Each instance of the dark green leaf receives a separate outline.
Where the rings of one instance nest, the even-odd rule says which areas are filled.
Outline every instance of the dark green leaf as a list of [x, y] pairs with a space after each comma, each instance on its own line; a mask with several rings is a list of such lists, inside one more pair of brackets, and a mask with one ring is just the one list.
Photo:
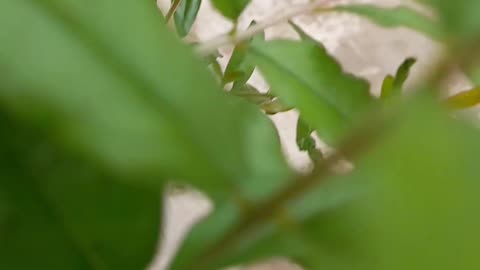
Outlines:
[[226, 17], [234, 21], [238, 20], [237, 19], [246, 7], [250, 2], [250, 0], [212, 0], [213, 5]]
[[0, 109], [0, 210], [0, 262], [0, 268], [14, 270], [45, 269], [145, 269], [154, 257], [157, 244], [160, 222], [161, 190], [141, 188], [130, 184], [120, 176], [102, 170], [96, 165], [73, 156], [50, 141], [45, 140], [37, 131], [20, 127]]
[[316, 143], [314, 138], [312, 135], [314, 129], [299, 117], [296, 128], [296, 143], [300, 151], [308, 152], [309, 155], [313, 161], [317, 161], [321, 158], [322, 154], [320, 150], [316, 149]]
[[255, 176], [250, 165], [252, 152], [243, 145], [251, 139], [248, 128], [256, 121], [265, 125], [264, 137], [269, 131], [271, 138], [275, 138], [274, 130], [268, 122], [256, 119], [265, 117], [245, 103], [227, 96], [217, 85], [202, 63], [194, 58], [192, 52], [169, 32], [153, 2], [104, 0], [96, 2], [95, 9], [80, 0], [55, 0], [30, 2], [7, 0], [0, 2], [0, 17], [4, 26], [0, 38], [0, 67], [2, 78], [1, 103], [23, 121], [39, 127], [68, 148], [96, 160], [109, 170], [130, 176], [138, 181], [154, 180], [162, 186], [161, 179], [171, 178], [185, 180], [207, 192], [216, 199], [235, 187], [231, 184]]
[[403, 86], [409, 75], [411, 67], [415, 64], [416, 60], [415, 58], [406, 58], [399, 67], [396, 72], [395, 77], [388, 75], [384, 80], [382, 86], [381, 99], [387, 99], [393, 96], [400, 96], [403, 90]]
[[395, 78], [393, 90], [393, 94], [400, 94], [402, 90], [403, 86], [409, 75], [412, 67], [416, 62], [416, 58], [409, 58], [405, 59], [399, 67], [395, 75]]
[[418, 12], [406, 7], [384, 8], [371, 5], [346, 5], [335, 8], [336, 10], [348, 12], [363, 16], [384, 27], [407, 27], [425, 34], [435, 39], [441, 40], [445, 38], [445, 34], [442, 27], [439, 26], [437, 22], [423, 15]]
[[272, 88], [273, 93], [283, 100], [287, 106], [294, 106], [299, 109], [305, 121], [312, 125], [318, 132], [321, 138], [330, 143], [334, 143], [345, 134], [351, 125], [360, 115], [372, 101], [369, 91], [368, 83], [351, 75], [344, 73], [341, 67], [326, 51], [321, 45], [311, 40], [306, 40], [301, 42], [287, 41], [276, 41], [268, 42], [255, 40], [249, 51], [250, 61], [256, 63]]
[[[185, 36], [189, 33], [191, 28], [194, 23], [201, 5], [202, 0], [179, 0], [181, 1], [174, 15], [175, 24], [177, 31], [181, 37]], [[176, 0], [172, 0], [172, 2]]]

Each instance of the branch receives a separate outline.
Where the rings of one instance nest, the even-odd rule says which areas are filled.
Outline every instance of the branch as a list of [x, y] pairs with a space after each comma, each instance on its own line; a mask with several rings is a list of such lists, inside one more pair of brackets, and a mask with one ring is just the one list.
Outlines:
[[232, 44], [236, 44], [249, 39], [265, 30], [267, 28], [286, 21], [298, 16], [315, 12], [322, 12], [331, 11], [330, 7], [332, 0], [319, 0], [306, 4], [298, 5], [290, 7], [285, 11], [268, 17], [263, 21], [250, 27], [245, 31], [235, 35], [226, 34], [215, 38], [197, 46], [196, 51], [201, 55], [208, 55], [214, 52], [219, 48], [225, 45]]
[[231, 230], [211, 248], [204, 253], [196, 263], [196, 266], [202, 266], [207, 265], [223, 254], [223, 252], [236, 243], [257, 226], [263, 224], [273, 217], [280, 210], [291, 201], [296, 199], [317, 185], [321, 184], [334, 173], [332, 167], [345, 158], [352, 160], [357, 159], [359, 155], [368, 150], [377, 142], [380, 136], [387, 130], [389, 121], [385, 120], [389, 117], [382, 116], [374, 118], [364, 126], [341, 143], [334, 154], [320, 161], [311, 173], [305, 176], [299, 176], [293, 179], [289, 185], [265, 201], [259, 203], [257, 207], [251, 212], [247, 213], [241, 222]]
[[166, 15], [165, 19], [167, 24], [171, 19], [178, 8], [182, 1], [183, 0], [175, 0], [172, 4]]

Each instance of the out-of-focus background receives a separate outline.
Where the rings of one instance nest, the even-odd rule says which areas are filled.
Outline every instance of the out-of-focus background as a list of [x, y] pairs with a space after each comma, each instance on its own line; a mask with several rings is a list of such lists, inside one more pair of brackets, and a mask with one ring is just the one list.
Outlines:
[[[296, 17], [293, 21], [326, 47], [329, 52], [336, 57], [345, 70], [369, 80], [371, 84], [371, 92], [379, 93], [381, 83], [385, 75], [394, 73], [399, 64], [407, 57], [416, 57], [418, 60], [406, 85], [413, 85], [422, 75], [419, 70], [428, 70], [428, 66], [434, 63], [436, 59], [442, 52], [442, 47], [438, 44], [420, 34], [404, 28], [387, 29], [378, 27], [364, 19], [348, 14], [325, 14], [321, 15], [305, 15]], [[211, 206], [207, 199], [200, 194], [192, 192], [181, 192], [167, 196], [166, 222], [159, 254], [150, 270], [163, 270], [186, 232], [195, 221], [207, 214]], [[203, 1], [197, 20], [187, 40], [191, 41], [204, 42], [231, 30], [233, 24], [216, 12], [208, 0]], [[295, 142], [295, 126], [298, 115], [294, 111], [275, 115], [272, 118], [278, 129], [284, 151], [291, 165], [298, 170], [307, 170], [309, 166], [309, 159], [307, 155], [298, 151]], [[245, 29], [252, 20], [263, 21], [290, 6], [309, 2], [309, 0], [253, 0], [241, 17], [238, 26], [240, 30]], [[412, 0], [322, 0], [333, 4], [352, 3], [367, 3], [385, 6], [407, 5], [428, 13]], [[265, 33], [267, 39], [280, 38], [296, 39], [297, 35], [286, 22], [267, 29]], [[293, 270], [299, 268], [282, 259], [272, 259], [274, 260], [249, 267], [248, 270]], [[466, 90], [471, 83], [459, 72], [446, 80], [446, 87], [452, 92]], [[260, 74], [255, 73], [250, 82], [261, 90], [267, 91], [268, 87], [262, 79]], [[228, 46], [219, 50], [223, 56], [218, 60], [225, 67], [233, 48]], [[169, 8], [171, 0], [158, 0], [158, 6], [164, 14]]]

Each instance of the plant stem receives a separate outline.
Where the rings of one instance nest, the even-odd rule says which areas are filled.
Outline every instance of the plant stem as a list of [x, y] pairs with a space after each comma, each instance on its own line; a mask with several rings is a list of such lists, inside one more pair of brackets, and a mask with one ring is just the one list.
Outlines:
[[279, 23], [287, 21], [297, 16], [317, 12], [324, 12], [331, 11], [330, 5], [333, 0], [319, 0], [307, 4], [297, 5], [287, 9], [286, 11], [274, 14], [258, 24], [253, 25], [243, 32], [234, 35], [228, 34], [222, 35], [197, 46], [196, 51], [202, 55], [208, 55], [214, 52], [219, 48], [225, 45], [232, 44], [236, 44], [249, 39], [265, 30], [267, 28], [275, 25]]
[[178, 8], [182, 0], [174, 0], [174, 1], [171, 6], [167, 13], [166, 18], [166, 22], [168, 25], [168, 23], [171, 19]]
[[206, 251], [195, 264], [199, 266], [207, 265], [223, 254], [221, 253], [236, 243], [257, 226], [263, 224], [268, 220], [285, 205], [297, 198], [315, 186], [320, 184], [328, 178], [333, 172], [331, 168], [340, 161], [347, 157], [350, 160], [356, 159], [363, 152], [371, 148], [386, 129], [388, 122], [382, 115], [381, 118], [374, 118], [364, 127], [353, 134], [342, 143], [334, 154], [319, 161], [311, 173], [305, 176], [301, 175], [292, 180], [290, 185], [285, 188], [265, 201], [260, 203], [253, 211], [248, 213], [238, 225], [231, 230], [211, 248]]

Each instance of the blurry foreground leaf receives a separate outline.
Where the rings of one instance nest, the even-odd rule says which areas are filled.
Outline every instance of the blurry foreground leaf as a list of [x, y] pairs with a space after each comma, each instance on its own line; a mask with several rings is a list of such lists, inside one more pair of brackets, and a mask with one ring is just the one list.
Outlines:
[[273, 93], [283, 100], [287, 106], [293, 106], [299, 109], [305, 121], [314, 127], [318, 132], [320, 137], [329, 143], [334, 143], [345, 134], [354, 120], [358, 118], [372, 100], [369, 91], [368, 82], [343, 72], [341, 66], [327, 52], [321, 45], [312, 40], [306, 40], [301, 42], [289, 41], [274, 41], [268, 42], [256, 40], [252, 43], [249, 53], [250, 61], [256, 63], [272, 88]]
[[[178, 33], [182, 37], [186, 36], [189, 32], [196, 19], [202, 0], [179, 0], [181, 1], [174, 15], [174, 19], [176, 28]], [[175, 0], [172, 0], [172, 4], [173, 2]]]
[[[480, 259], [477, 254], [480, 247], [480, 218], [473, 214], [478, 210], [480, 185], [476, 157], [480, 149], [478, 141], [479, 131], [451, 119], [446, 112], [441, 111], [429, 102], [416, 102], [409, 105], [402, 118], [387, 132], [383, 133], [384, 138], [362, 158], [356, 163], [354, 172], [350, 176], [333, 178], [301, 194], [292, 192], [287, 204], [271, 205], [267, 213], [255, 213], [258, 217], [255, 223], [242, 223], [248, 215], [232, 205], [224, 205], [192, 231], [174, 264], [173, 270], [188, 269], [188, 261], [194, 261], [195, 265], [203, 269], [220, 269], [226, 266], [252, 262], [264, 259], [281, 256], [290, 258], [300, 263], [308, 269], [349, 269], [370, 270], [431, 269], [444, 270], [459, 269], [472, 270], [480, 268]], [[191, 246], [202, 246], [205, 253], [192, 257]], [[234, 237], [227, 232], [236, 232]]]
[[441, 26], [445, 28], [452, 37], [456, 37], [457, 41], [476, 41], [480, 35], [480, 20], [478, 20], [478, 15], [480, 11], [480, 1], [474, 0], [460, 0], [456, 1], [442, 0], [422, 0], [420, 1], [431, 5], [438, 14], [439, 16]]
[[[195, 59], [192, 52], [167, 30], [154, 2], [101, 0], [92, 8], [79, 0], [23, 1], [8, 0], [0, 2], [0, 16], [4, 25], [0, 39], [0, 67], [2, 74], [1, 105], [27, 125], [36, 126], [66, 148], [94, 160], [102, 167], [140, 182], [163, 186], [163, 179], [171, 178], [183, 180], [203, 190], [216, 199], [257, 177], [258, 172], [264, 172], [252, 163], [252, 155], [280, 161], [282, 157], [274, 129], [266, 117], [249, 105], [227, 96], [218, 86], [199, 60]], [[244, 145], [257, 145], [254, 149]], [[272, 151], [276, 147], [278, 152]]]
[[148, 189], [132, 185], [120, 176], [107, 172], [92, 164], [70, 154], [50, 141], [44, 139], [35, 130], [23, 128], [17, 125], [0, 109], [0, 210], [0, 258], [0, 269], [18, 270], [41, 269], [132, 269], [144, 269], [148, 266], [155, 254], [160, 226], [162, 194], [161, 189]]

